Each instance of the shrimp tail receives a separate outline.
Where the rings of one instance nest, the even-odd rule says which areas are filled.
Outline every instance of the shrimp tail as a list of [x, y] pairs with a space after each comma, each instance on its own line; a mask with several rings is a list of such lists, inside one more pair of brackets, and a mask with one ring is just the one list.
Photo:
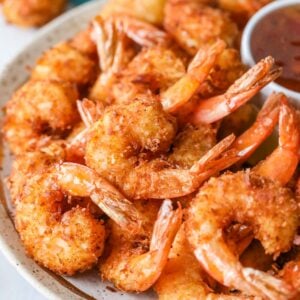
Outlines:
[[131, 232], [141, 232], [143, 217], [129, 200], [124, 197], [117, 189], [91, 169], [85, 166], [73, 163], [63, 163], [56, 166], [58, 173], [58, 181], [61, 186], [73, 196], [87, 197], [89, 196], [93, 202], [97, 205], [114, 221], [119, 225]]
[[110, 70], [117, 73], [123, 65], [124, 57], [125, 37], [124, 33], [120, 27], [117, 28], [114, 22], [104, 22], [100, 16], [97, 16], [93, 22], [93, 28], [92, 37], [95, 42], [97, 46], [98, 56], [100, 60], [100, 68], [103, 72], [107, 72]]
[[278, 181], [283, 185], [287, 184], [293, 175], [297, 167], [299, 160], [299, 156], [298, 156], [300, 140], [300, 134], [298, 124], [298, 120], [297, 115], [295, 109], [290, 106], [286, 97], [282, 93], [281, 98], [281, 102], [279, 120], [279, 144], [277, 148], [261, 163], [254, 169], [256, 173], [261, 175], [274, 181]]
[[81, 119], [87, 128], [90, 128], [101, 116], [103, 112], [104, 108], [103, 103], [99, 102], [96, 103], [86, 98], [81, 101], [79, 100], [78, 99], [76, 103], [78, 112], [79, 112]]
[[160, 44], [164, 44], [168, 43], [169, 39], [166, 33], [160, 30], [154, 26], [150, 24], [136, 18], [129, 16], [122, 15], [118, 15], [113, 17], [117, 27], [122, 29], [128, 37], [141, 46], [147, 47], [151, 47]]
[[193, 173], [198, 173], [205, 169], [209, 162], [213, 161], [214, 160], [221, 155], [224, 151], [230, 147], [235, 140], [235, 138], [234, 134], [231, 134], [225, 138], [216, 145], [211, 149], [203, 156], [200, 159], [196, 164], [194, 164], [190, 170]]
[[273, 131], [275, 127], [278, 122], [279, 116], [281, 98], [285, 96], [281, 94], [272, 93], [267, 100], [258, 115], [256, 120], [252, 126], [240, 136], [236, 139], [232, 146], [232, 147], [239, 151], [241, 158], [238, 163], [240, 164], [248, 159], [261, 144]]
[[218, 121], [237, 109], [248, 101], [262, 89], [266, 85], [277, 78], [281, 73], [281, 68], [270, 69], [274, 66], [274, 59], [271, 57], [267, 57], [254, 66], [233, 84], [224, 94], [201, 101], [194, 110], [190, 117], [190, 121], [194, 124], [204, 123], [209, 124]]
[[261, 296], [267, 297], [272, 300], [284, 300], [293, 298], [295, 295], [292, 287], [282, 280], [278, 279], [273, 276], [267, 274], [267, 273], [263, 272], [250, 268], [243, 268], [243, 274], [247, 281], [255, 286], [261, 292]]
[[102, 72], [96, 81], [89, 94], [89, 97], [92, 99], [100, 100], [106, 103], [110, 103], [110, 89], [116, 79], [115, 74], [119, 72], [123, 68], [127, 61], [127, 57], [125, 49], [126, 39], [125, 34], [120, 27], [117, 27], [113, 21], [104, 22], [100, 16], [97, 16], [93, 22], [93, 27], [92, 38], [96, 44], [98, 53], [100, 69]]
[[155, 223], [150, 244], [150, 251], [141, 256], [136, 258], [131, 261], [131, 268], [135, 270], [138, 268], [146, 268], [148, 269], [147, 273], [143, 272], [144, 273], [142, 282], [139, 283], [139, 288], [137, 289], [131, 286], [131, 290], [145, 291], [151, 287], [156, 281], [160, 276], [168, 260], [169, 253], [173, 242], [182, 222], [182, 209], [179, 203], [178, 208], [174, 211], [172, 207], [172, 202], [168, 199], [163, 202], [159, 211], [157, 219]]
[[191, 62], [188, 67], [187, 74], [184, 76], [166, 91], [161, 95], [161, 101], [165, 111], [172, 113], [177, 111], [181, 107], [189, 101], [198, 89], [201, 83], [207, 78], [217, 59], [221, 52], [225, 49], [226, 45], [224, 41], [219, 40], [207, 49], [200, 49], [195, 56]]
[[[182, 209], [180, 203], [178, 203], [178, 209], [175, 211], [173, 211], [172, 206], [172, 201], [167, 199], [162, 204], [159, 212], [157, 220], [154, 226], [152, 237], [150, 245], [150, 251], [161, 250], [162, 254], [164, 252], [163, 250], [166, 246], [170, 247], [173, 240], [181, 224], [182, 216]], [[163, 247], [160, 245], [167, 245]]]

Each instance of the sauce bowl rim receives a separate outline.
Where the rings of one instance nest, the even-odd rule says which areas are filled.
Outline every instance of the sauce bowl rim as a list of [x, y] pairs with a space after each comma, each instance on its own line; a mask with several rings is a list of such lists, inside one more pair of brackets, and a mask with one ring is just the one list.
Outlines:
[[[251, 47], [251, 40], [253, 31], [257, 25], [264, 17], [277, 10], [282, 8], [291, 6], [296, 5], [300, 5], [300, 0], [278, 0], [265, 6], [251, 17], [246, 26], [243, 32], [241, 42], [241, 56], [243, 63], [249, 66], [253, 66], [256, 63], [253, 57]], [[289, 97], [296, 99], [300, 101], [300, 93], [293, 90], [287, 88], [281, 85], [274, 82], [269, 83], [269, 87], [277, 91], [283, 92]]]

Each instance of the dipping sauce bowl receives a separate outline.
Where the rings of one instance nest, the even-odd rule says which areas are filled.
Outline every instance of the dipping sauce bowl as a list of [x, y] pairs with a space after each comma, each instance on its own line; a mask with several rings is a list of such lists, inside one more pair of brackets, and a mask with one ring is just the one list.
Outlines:
[[300, 0], [279, 0], [271, 3], [263, 8], [250, 19], [243, 33], [241, 45], [241, 54], [243, 62], [247, 65], [252, 66], [262, 58], [270, 55], [274, 57], [277, 65], [283, 68], [282, 74], [276, 81], [271, 83], [262, 90], [264, 100], [272, 91], [278, 92], [282, 92], [287, 96], [300, 108]]

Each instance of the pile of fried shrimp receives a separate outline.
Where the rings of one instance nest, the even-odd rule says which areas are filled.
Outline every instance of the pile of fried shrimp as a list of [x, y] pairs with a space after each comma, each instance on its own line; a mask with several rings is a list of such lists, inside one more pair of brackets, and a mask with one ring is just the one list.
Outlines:
[[[299, 211], [300, 181], [297, 170], [300, 150], [299, 114], [283, 93], [270, 93], [259, 110], [251, 101], [260, 90], [279, 76], [281, 71], [272, 57], [266, 57], [250, 68], [243, 65], [238, 52], [238, 41], [246, 19], [269, 1], [207, 1], [183, 0], [153, 1], [144, 17], [124, 0], [109, 2], [87, 27], [69, 40], [60, 43], [43, 53], [32, 68], [29, 80], [18, 89], [7, 103], [2, 132], [14, 156], [11, 173], [7, 181], [14, 209], [15, 225], [27, 254], [39, 264], [58, 274], [70, 276], [97, 267], [102, 280], [109, 280], [118, 290], [141, 293], [153, 287], [159, 299], [300, 299], [300, 260]], [[250, 163], [260, 147], [276, 131], [277, 146], [254, 163]], [[163, 17], [155, 11], [164, 11]]]

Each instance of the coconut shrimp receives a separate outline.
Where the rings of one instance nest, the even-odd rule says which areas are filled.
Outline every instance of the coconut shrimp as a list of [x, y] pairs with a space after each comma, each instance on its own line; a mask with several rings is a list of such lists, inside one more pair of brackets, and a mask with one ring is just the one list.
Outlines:
[[92, 170], [84, 166], [72, 163], [64, 163], [52, 166], [43, 172], [34, 176], [27, 181], [20, 196], [16, 202], [16, 213], [15, 217], [16, 227], [27, 251], [37, 262], [55, 272], [70, 275], [90, 269], [97, 261], [103, 250], [105, 238], [105, 229], [102, 221], [98, 219], [85, 207], [80, 207], [76, 201], [74, 206], [67, 204], [66, 200], [72, 204], [72, 197], [89, 197], [113, 220], [127, 231], [133, 233], [140, 232], [142, 216], [127, 199], [105, 180]]
[[172, 198], [186, 195], [194, 191], [212, 174], [225, 168], [238, 159], [235, 155], [235, 151], [229, 154], [228, 161], [219, 156], [233, 143], [234, 137], [230, 136], [219, 143], [207, 153], [189, 169], [181, 169], [171, 165], [164, 159], [159, 156], [168, 152], [176, 134], [176, 126], [175, 119], [163, 110], [161, 103], [154, 98], [148, 99], [140, 98], [128, 105], [116, 105], [107, 108], [102, 116], [92, 127], [87, 141], [85, 159], [87, 165], [101, 174], [120, 189], [130, 198], [136, 199], [161, 198]]
[[112, 94], [111, 89], [116, 81], [119, 81], [119, 73], [128, 63], [136, 53], [132, 44], [130, 41], [136, 42], [139, 46], [148, 47], [152, 47], [155, 45], [160, 45], [167, 44], [168, 40], [165, 33], [151, 25], [134, 18], [126, 16], [114, 16], [104, 21], [99, 15], [93, 20], [93, 37], [97, 45], [98, 53], [100, 60], [100, 67], [102, 71], [90, 92], [89, 99], [100, 101], [107, 103], [111, 102]]
[[[234, 221], [252, 227], [255, 238], [261, 241], [266, 253], [276, 256], [290, 249], [299, 223], [299, 214], [297, 202], [289, 189], [283, 187], [290, 179], [298, 165], [299, 134], [295, 111], [285, 101], [281, 105], [279, 124], [279, 145], [269, 157], [252, 170], [240, 171], [236, 173], [226, 173], [218, 178], [211, 178], [201, 189], [191, 203], [188, 213], [187, 226], [186, 230], [188, 239], [195, 256], [205, 270], [215, 279], [226, 286], [240, 290], [248, 294], [274, 299], [288, 299], [294, 296], [295, 292], [292, 286], [267, 274], [251, 268], [243, 268], [237, 258], [229, 248], [224, 240], [222, 231]], [[275, 172], [278, 167], [281, 172]]]
[[201, 85], [208, 76], [210, 71], [215, 64], [218, 56], [225, 49], [225, 45], [222, 41], [218, 41], [211, 46], [200, 49], [189, 64], [186, 72], [182, 59], [173, 51], [163, 46], [158, 46], [143, 50], [136, 56], [128, 66], [120, 75], [120, 79], [117, 85], [114, 86], [114, 96], [117, 103], [131, 101], [136, 95], [149, 93], [158, 94], [165, 110], [170, 112], [174, 111], [190, 100], [197, 91]]
[[6, 106], [6, 114], [3, 129], [4, 136], [10, 145], [11, 151], [15, 154], [19, 154], [26, 150], [36, 148], [45, 141], [50, 138], [55, 139], [60, 138], [67, 134], [70, 130], [79, 120], [79, 115], [76, 110], [76, 101], [78, 98], [78, 92], [75, 86], [67, 82], [48, 81], [39, 81], [31, 80], [21, 87], [13, 96]]
[[73, 47], [71, 45], [69, 42], [63, 42], [46, 51], [38, 60], [35, 66], [32, 71], [31, 78], [35, 80], [53, 80], [69, 82], [78, 85], [78, 87], [84, 86], [92, 82], [95, 78], [97, 69], [94, 61], [89, 57], [85, 55]]
[[168, 0], [165, 7], [164, 28], [175, 40], [179, 45], [191, 55], [195, 55], [199, 48], [213, 43], [217, 40], [220, 39], [224, 40], [229, 47], [233, 46], [238, 36], [238, 30], [236, 24], [232, 22], [227, 13], [216, 8], [209, 7], [194, 0], [185, 1], [181, 0]]
[[277, 78], [281, 73], [281, 69], [274, 67], [274, 59], [271, 57], [267, 57], [260, 61], [237, 80], [229, 88], [224, 94], [207, 99], [199, 101], [190, 108], [191, 112], [186, 118], [187, 121], [197, 125], [203, 123], [209, 124], [220, 120], [231, 113], [236, 110], [248, 101], [266, 85]]
[[44, 172], [51, 165], [55, 163], [59, 163], [65, 161], [66, 155], [63, 141], [56, 141], [49, 143], [51, 144], [42, 147], [35, 151], [28, 151], [23, 153], [16, 156], [12, 164], [12, 169], [9, 177], [7, 181], [7, 185], [10, 192], [10, 195], [13, 203], [15, 203], [21, 194], [25, 184], [28, 178], [29, 174], [36, 174]]
[[19, 25], [25, 27], [36, 26], [40, 26], [46, 23], [61, 13], [66, 5], [66, 0], [42, 0], [37, 1], [27, 0], [5, 0], [3, 4], [3, 12], [5, 17], [8, 22]]
[[125, 15], [132, 16], [137, 18], [157, 25], [161, 25], [163, 20], [163, 13], [165, 2], [165, 0], [108, 0], [104, 5], [101, 11], [101, 16], [105, 19], [113, 15]]
[[[139, 202], [138, 206], [145, 211], [148, 218], [146, 236], [130, 236], [126, 235], [123, 229], [114, 224], [111, 228], [111, 234], [108, 247], [110, 252], [101, 264], [100, 269], [101, 275], [103, 279], [107, 279], [112, 282], [119, 289], [127, 291], [141, 292], [150, 288], [159, 277], [167, 262], [170, 249], [175, 236], [181, 224], [182, 214], [180, 206], [175, 210], [172, 209], [172, 202], [166, 199], [162, 204], [160, 209], [156, 218], [154, 212], [157, 210], [157, 203], [145, 202], [143, 208], [143, 203]], [[154, 224], [153, 219], [157, 219]], [[150, 233], [152, 230], [152, 237]]]
[[202, 269], [194, 255], [185, 236], [184, 223], [179, 230], [172, 245], [172, 248], [170, 252], [168, 262], [161, 275], [155, 284], [154, 288], [158, 295], [160, 300], [176, 299], [180, 300], [189, 299], [226, 299], [230, 300], [252, 299], [249, 297], [234, 293], [229, 293], [227, 294], [214, 291], [210, 286], [215, 284], [214, 280]]

